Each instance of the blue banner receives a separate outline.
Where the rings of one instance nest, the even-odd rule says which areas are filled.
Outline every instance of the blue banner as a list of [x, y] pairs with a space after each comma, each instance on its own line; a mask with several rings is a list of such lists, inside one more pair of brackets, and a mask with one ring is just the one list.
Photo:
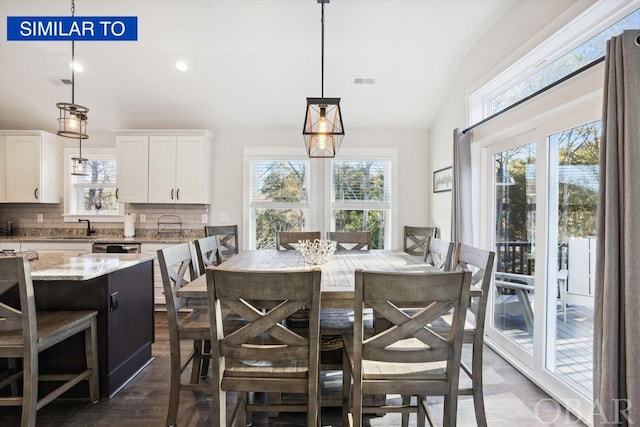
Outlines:
[[7, 17], [7, 41], [69, 41], [73, 40], [80, 41], [137, 41], [137, 23], [138, 18], [130, 16], [124, 17], [44, 17], [17, 17]]

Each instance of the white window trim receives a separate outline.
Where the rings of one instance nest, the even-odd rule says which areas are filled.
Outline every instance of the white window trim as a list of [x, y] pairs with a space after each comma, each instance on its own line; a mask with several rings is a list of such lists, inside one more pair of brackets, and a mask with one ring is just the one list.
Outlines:
[[543, 42], [489, 81], [484, 83], [468, 97], [470, 123], [477, 123], [491, 114], [490, 107], [490, 100], [497, 95], [538, 71], [541, 67], [551, 63], [640, 7], [640, 0], [600, 0], [580, 15]]
[[[389, 219], [385, 225], [385, 238], [384, 247], [393, 250], [398, 250], [394, 230], [397, 230], [397, 206], [398, 194], [397, 177], [398, 149], [371, 149], [348, 148], [341, 149], [333, 160], [340, 161], [391, 161], [391, 202], [372, 202], [366, 206], [373, 210], [380, 209], [389, 210]], [[361, 209], [364, 205], [360, 203], [341, 202], [332, 204], [331, 198], [332, 172], [332, 163], [329, 158], [325, 163], [324, 168], [324, 204], [325, 208], [324, 219], [324, 230], [331, 230], [332, 227], [331, 208], [346, 209]]]
[[[63, 151], [64, 179], [64, 207], [63, 222], [77, 222], [81, 218], [87, 218], [96, 223], [115, 223], [124, 221], [124, 203], [119, 203], [119, 210], [120, 214], [116, 215], [108, 214], [73, 214], [69, 213], [71, 193], [71, 172], [70, 168], [71, 158], [78, 155], [78, 147], [65, 147]], [[108, 156], [114, 159], [116, 158], [115, 148], [95, 147], [88, 147], [83, 150], [83, 155], [90, 159]]]
[[[299, 209], [308, 209], [307, 227], [310, 231], [318, 229], [318, 210], [323, 208], [318, 207], [319, 193], [321, 191], [316, 184], [318, 180], [317, 175], [318, 173], [313, 165], [314, 159], [309, 159], [305, 156], [300, 154], [299, 150], [293, 148], [279, 147], [268, 148], [256, 147], [246, 147], [243, 152], [243, 229], [248, 231], [243, 234], [243, 247], [251, 250], [255, 250], [255, 230], [252, 224], [252, 207], [258, 207], [273, 208], [299, 206]], [[309, 173], [309, 203], [301, 203], [297, 204], [289, 203], [281, 205], [273, 202], [257, 203], [251, 203], [250, 199], [251, 183], [251, 160], [302, 160], [310, 162]]]
[[[262, 158], [267, 159], [275, 159], [310, 160], [310, 166], [309, 213], [308, 230], [331, 230], [331, 163], [330, 159], [309, 159], [294, 148], [280, 147], [265, 148], [261, 147], [246, 147], [243, 152], [243, 222], [244, 230], [252, 230], [243, 234], [243, 248], [255, 249], [253, 230], [251, 226], [251, 204], [249, 199], [250, 189], [250, 166], [251, 160]], [[398, 250], [397, 241], [394, 230], [397, 230], [398, 195], [398, 149], [341, 149], [335, 159], [340, 160], [391, 160], [391, 196], [390, 219], [387, 223], [385, 233], [386, 239], [384, 247], [393, 250]], [[383, 208], [388, 209], [389, 204], [385, 203]], [[371, 204], [372, 209], [377, 208]]]

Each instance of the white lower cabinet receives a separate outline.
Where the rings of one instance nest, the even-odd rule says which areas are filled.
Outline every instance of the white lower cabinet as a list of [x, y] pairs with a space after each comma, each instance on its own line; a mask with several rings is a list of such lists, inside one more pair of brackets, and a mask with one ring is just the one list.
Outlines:
[[164, 248], [174, 245], [173, 243], [157, 244], [155, 243], [151, 244], [143, 243], [141, 246], [141, 252], [143, 255], [156, 256], [154, 263], [154, 302], [157, 308], [158, 306], [164, 307], [166, 303], [165, 299], [161, 273], [157, 256], [157, 251]]
[[88, 242], [66, 242], [62, 243], [48, 242], [24, 242], [20, 244], [20, 251], [34, 250], [39, 253], [62, 253], [67, 255], [76, 256], [78, 255], [92, 252], [92, 243]]
[[12, 251], [19, 252], [21, 249], [21, 244], [18, 242], [14, 242], [2, 241], [4, 242], [0, 242], [0, 252], [3, 251]]

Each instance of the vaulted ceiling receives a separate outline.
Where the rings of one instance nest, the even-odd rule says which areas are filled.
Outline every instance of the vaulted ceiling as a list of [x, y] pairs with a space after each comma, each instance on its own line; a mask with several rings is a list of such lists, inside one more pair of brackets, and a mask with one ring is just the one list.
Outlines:
[[[254, 127], [265, 128], [302, 127], [306, 97], [319, 97], [321, 78], [320, 53], [321, 6], [314, 0], [75, 0], [76, 16], [138, 16], [138, 41], [126, 42], [76, 42], [76, 61], [84, 65], [84, 71], [76, 74], [76, 103], [90, 107], [88, 131], [119, 129], [218, 129], [228, 127]], [[324, 96], [341, 97], [345, 127], [428, 129], [466, 52], [502, 17], [515, 0], [333, 0], [325, 6], [325, 61]], [[60, 82], [70, 78], [71, 42], [6, 41], [6, 16], [71, 16], [71, 0], [0, 0], [0, 129], [37, 129], [55, 131], [57, 127], [57, 102], [71, 102], [71, 87]], [[188, 72], [179, 72], [173, 64], [182, 59], [190, 66]], [[375, 84], [354, 84], [354, 78], [375, 79]]]

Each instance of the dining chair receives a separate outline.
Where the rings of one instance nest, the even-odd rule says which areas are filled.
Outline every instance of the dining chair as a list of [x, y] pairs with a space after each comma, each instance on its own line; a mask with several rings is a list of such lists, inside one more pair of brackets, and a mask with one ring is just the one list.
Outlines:
[[429, 236], [426, 240], [426, 244], [424, 254], [423, 254], [425, 262], [441, 270], [446, 271], [451, 270], [451, 263], [455, 244], [452, 242], [439, 239]]
[[225, 226], [205, 226], [205, 237], [214, 236], [218, 237], [218, 244], [220, 248], [220, 255], [223, 261], [239, 253], [239, 246], [238, 225], [227, 225]]
[[[21, 427], [32, 427], [36, 425], [36, 415], [37, 411], [82, 381], [88, 381], [90, 401], [95, 402], [99, 400], [99, 381], [97, 339], [97, 311], [36, 311], [35, 297], [29, 262], [25, 257], [2, 257], [0, 261], [0, 294], [5, 302], [0, 303], [0, 357], [9, 359], [9, 367], [16, 367], [15, 359], [22, 359], [22, 371], [10, 370], [7, 376], [0, 376], [0, 389], [11, 385], [11, 396], [0, 396], [0, 406], [22, 406]], [[40, 353], [49, 348], [79, 333], [83, 333], [85, 342], [85, 354], [76, 356], [86, 358], [86, 369], [80, 373], [47, 375], [39, 373], [38, 357]], [[39, 397], [38, 391], [39, 381], [48, 381], [63, 382], [43, 397]], [[22, 396], [16, 396], [17, 382], [22, 377]], [[9, 298], [17, 288], [16, 304], [11, 304], [4, 297]]]
[[[166, 421], [167, 427], [176, 425], [181, 390], [209, 391], [212, 386], [200, 381], [203, 359], [209, 357], [204, 351], [204, 345], [206, 340], [210, 339], [209, 317], [207, 309], [195, 309], [184, 315], [179, 316], [179, 310], [186, 306], [186, 300], [177, 297], [176, 292], [196, 277], [192, 255], [192, 250], [189, 243], [181, 243], [157, 251], [164, 290], [169, 331], [170, 357], [170, 383], [169, 402]], [[179, 345], [181, 340], [192, 341], [193, 349], [183, 362]], [[189, 383], [182, 383], [180, 378], [191, 362], [191, 374]]]
[[367, 231], [365, 232], [327, 232], [327, 236], [329, 240], [336, 241], [336, 251], [347, 250], [367, 250], [371, 249], [371, 233]]
[[428, 227], [404, 226], [404, 240], [403, 244], [404, 246], [403, 251], [412, 255], [420, 256], [424, 256], [427, 237], [437, 237], [438, 227]]
[[[216, 266], [222, 263], [222, 259], [217, 236], [215, 235], [194, 240], [190, 246], [192, 253], [192, 262], [194, 266], [194, 278], [205, 274], [206, 268], [210, 266]], [[200, 378], [205, 378], [208, 372], [209, 366], [211, 343], [210, 339], [206, 339], [203, 344], [201, 365], [200, 374]]]
[[[396, 273], [365, 271], [358, 269], [355, 273], [355, 311], [353, 335], [344, 335], [343, 366], [343, 425], [362, 426], [362, 413], [402, 413], [402, 426], [407, 427], [410, 413], [417, 413], [417, 426], [424, 426], [425, 417], [433, 424], [433, 419], [427, 407], [426, 396], [444, 395], [443, 426], [455, 426], [456, 418], [460, 363], [465, 313], [468, 302], [471, 273], [467, 271], [454, 272]], [[389, 323], [380, 331], [365, 339], [363, 323], [364, 306], [371, 307]], [[451, 325], [446, 335], [434, 330], [429, 324], [451, 308], [453, 312]], [[363, 395], [385, 395], [402, 394], [402, 403], [398, 405], [388, 399], [379, 406], [374, 402], [365, 404]], [[416, 405], [409, 404], [411, 395], [416, 397]]]
[[[453, 263], [455, 270], [469, 270], [472, 274], [470, 284], [472, 288], [476, 288], [482, 291], [481, 296], [471, 297], [468, 307], [468, 311], [464, 328], [463, 344], [472, 344], [472, 353], [471, 368], [465, 362], [461, 362], [461, 369], [471, 380], [471, 387], [459, 388], [459, 395], [473, 395], [476, 422], [479, 427], [486, 427], [487, 423], [484, 404], [482, 368], [483, 364], [484, 330], [487, 304], [494, 264], [495, 252], [482, 249], [463, 244], [457, 244], [454, 256]], [[449, 314], [441, 318], [450, 324], [453, 318]], [[433, 324], [436, 329], [439, 325]]]
[[307, 232], [289, 232], [281, 231], [276, 233], [276, 249], [281, 250], [297, 250], [299, 240], [308, 240], [312, 242], [317, 239], [320, 240], [321, 238], [321, 231]]
[[[291, 271], [226, 271], [223, 265], [207, 270], [207, 292], [212, 314], [210, 322], [212, 340], [212, 378], [214, 427], [227, 426], [226, 391], [236, 391], [238, 399], [231, 422], [241, 426], [248, 425], [247, 413], [258, 412], [307, 412], [306, 426], [318, 426], [320, 421], [319, 348], [319, 320], [321, 272], [319, 268]], [[248, 400], [250, 392], [306, 394], [306, 398], [299, 404], [269, 400], [265, 403]], [[305, 308], [309, 311], [308, 327], [303, 330], [297, 330], [289, 327], [286, 321], [287, 317]], [[225, 307], [245, 320], [245, 325], [231, 322], [221, 313]]]
[[206, 267], [212, 266], [216, 266], [222, 263], [221, 251], [219, 245], [217, 236], [214, 235], [194, 240], [192, 246], [194, 253], [191, 258], [194, 259], [194, 274], [198, 277], [204, 274]]

